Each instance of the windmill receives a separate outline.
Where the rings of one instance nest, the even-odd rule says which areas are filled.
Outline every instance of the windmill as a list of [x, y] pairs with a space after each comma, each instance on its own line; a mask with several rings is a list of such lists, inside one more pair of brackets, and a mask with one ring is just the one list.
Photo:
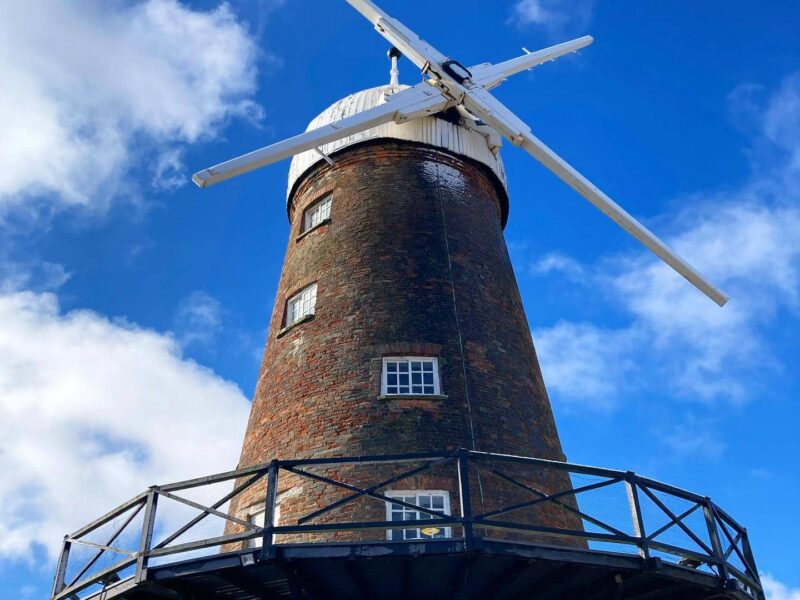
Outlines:
[[592, 36], [586, 36], [496, 64], [483, 63], [469, 68], [444, 54], [423, 40], [410, 29], [368, 0], [347, 0], [349, 4], [365, 17], [381, 35], [420, 69], [424, 78], [421, 83], [395, 94], [383, 105], [246, 154], [196, 173], [192, 180], [202, 188], [312, 149], [320, 153], [322, 145], [388, 122], [402, 123], [455, 108], [464, 116], [480, 124], [486, 124], [514, 145], [523, 149], [636, 239], [708, 297], [722, 307], [729, 298], [649, 230], [534, 135], [528, 126], [489, 92], [511, 76], [585, 47], [593, 42]]
[[[721, 306], [727, 298], [633, 218], [534, 137], [529, 128], [488, 93], [508, 77], [589, 45], [589, 36], [500, 63], [466, 67], [440, 53], [367, 0], [348, 0], [393, 46], [390, 84], [353, 93], [320, 113], [303, 134], [195, 174], [201, 188], [292, 156], [287, 200], [290, 234], [239, 466], [233, 471], [155, 486], [64, 538], [51, 600], [168, 598], [291, 599], [437, 598], [628, 598], [764, 600], [746, 530], [708, 498], [629, 472], [568, 463], [563, 452], [503, 234], [509, 205], [499, 136], [526, 150]], [[399, 85], [396, 62], [402, 53], [422, 69], [424, 81], [412, 87]]]

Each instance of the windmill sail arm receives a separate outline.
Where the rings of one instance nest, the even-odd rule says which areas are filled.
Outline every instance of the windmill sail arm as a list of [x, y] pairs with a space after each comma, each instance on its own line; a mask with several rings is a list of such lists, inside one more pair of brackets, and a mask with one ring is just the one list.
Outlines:
[[201, 171], [193, 175], [192, 179], [199, 187], [203, 188], [281, 160], [305, 151], [314, 149], [347, 136], [393, 121], [399, 123], [422, 116], [436, 113], [446, 108], [448, 101], [434, 88], [426, 83], [420, 83], [415, 87], [396, 93], [385, 103], [352, 116], [265, 147]]
[[393, 18], [369, 0], [346, 0], [349, 4], [366, 18], [384, 38], [397, 48], [405, 56], [422, 70], [428, 63], [437, 66], [446, 61], [447, 57], [422, 39], [400, 22]]
[[729, 298], [667, 245], [559, 156], [531, 134], [521, 145], [524, 149], [597, 208], [621, 227], [686, 279], [700, 291], [720, 306], [723, 306]]
[[496, 64], [485, 63], [471, 67], [472, 81], [488, 90], [498, 86], [511, 76], [557, 58], [576, 51], [589, 45], [594, 41], [590, 35], [579, 38], [537, 51], [533, 52]]
[[516, 145], [520, 146], [597, 208], [621, 227], [686, 279], [699, 290], [722, 307], [729, 298], [718, 289], [656, 236], [575, 169], [538, 139], [524, 123], [488, 92], [482, 88], [475, 88], [466, 95], [464, 102], [469, 110]]

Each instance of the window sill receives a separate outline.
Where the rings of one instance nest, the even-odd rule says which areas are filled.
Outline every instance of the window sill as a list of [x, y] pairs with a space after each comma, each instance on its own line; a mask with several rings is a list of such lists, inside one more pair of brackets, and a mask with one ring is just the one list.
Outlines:
[[297, 236], [295, 241], [298, 242], [300, 241], [309, 234], [315, 231], [321, 227], [330, 223], [331, 223], [332, 219], [330, 217], [323, 220], [311, 228], [303, 232]]
[[442, 401], [448, 399], [448, 395], [434, 394], [388, 394], [386, 395], [381, 395], [376, 398], [379, 400], [423, 400]]
[[281, 329], [276, 335], [276, 339], [279, 339], [298, 326], [314, 319], [315, 315], [313, 313], [304, 316], [295, 322]]

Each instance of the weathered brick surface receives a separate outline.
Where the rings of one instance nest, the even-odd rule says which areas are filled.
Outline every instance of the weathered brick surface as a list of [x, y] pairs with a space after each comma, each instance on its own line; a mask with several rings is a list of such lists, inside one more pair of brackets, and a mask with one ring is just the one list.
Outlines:
[[[405, 142], [383, 140], [346, 149], [337, 155], [334, 167], [321, 162], [295, 189], [289, 204], [291, 232], [242, 454], [240, 467], [273, 459], [396, 453], [464, 448], [563, 460], [561, 447], [502, 232], [506, 201], [486, 167], [439, 150]], [[438, 356], [443, 399], [379, 400], [382, 358], [388, 355]], [[315, 317], [278, 336], [284, 324], [286, 299], [312, 282], [318, 283]], [[331, 487], [304, 481], [303, 491], [282, 503], [283, 523], [338, 497]], [[332, 191], [331, 221], [299, 239], [305, 208]], [[263, 500], [263, 484], [236, 501], [234, 511]], [[411, 482], [423, 489], [452, 489], [445, 477]], [[562, 489], [569, 481], [556, 474], [538, 481], [540, 488]], [[297, 484], [284, 477], [281, 491]], [[457, 505], [457, 494], [451, 491], [451, 500]], [[560, 512], [549, 519], [564, 520]]]

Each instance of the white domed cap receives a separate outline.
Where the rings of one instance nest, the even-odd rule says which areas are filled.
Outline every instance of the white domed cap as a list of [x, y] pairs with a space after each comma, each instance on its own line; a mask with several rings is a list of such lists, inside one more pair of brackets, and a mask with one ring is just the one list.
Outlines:
[[[507, 187], [504, 168], [499, 154], [500, 138], [495, 132], [486, 126], [462, 118], [459, 125], [435, 116], [419, 118], [402, 124], [391, 122], [357, 133], [322, 146], [321, 151], [328, 155], [349, 146], [370, 140], [383, 138], [413, 141], [435, 146], [472, 159], [484, 164], [494, 172], [503, 186]], [[306, 131], [312, 130], [383, 104], [390, 95], [409, 87], [404, 85], [395, 86], [387, 85], [360, 91], [336, 102], [311, 121]], [[289, 172], [287, 195], [291, 194], [295, 184], [305, 172], [324, 159], [316, 151], [310, 150], [293, 156]]]

